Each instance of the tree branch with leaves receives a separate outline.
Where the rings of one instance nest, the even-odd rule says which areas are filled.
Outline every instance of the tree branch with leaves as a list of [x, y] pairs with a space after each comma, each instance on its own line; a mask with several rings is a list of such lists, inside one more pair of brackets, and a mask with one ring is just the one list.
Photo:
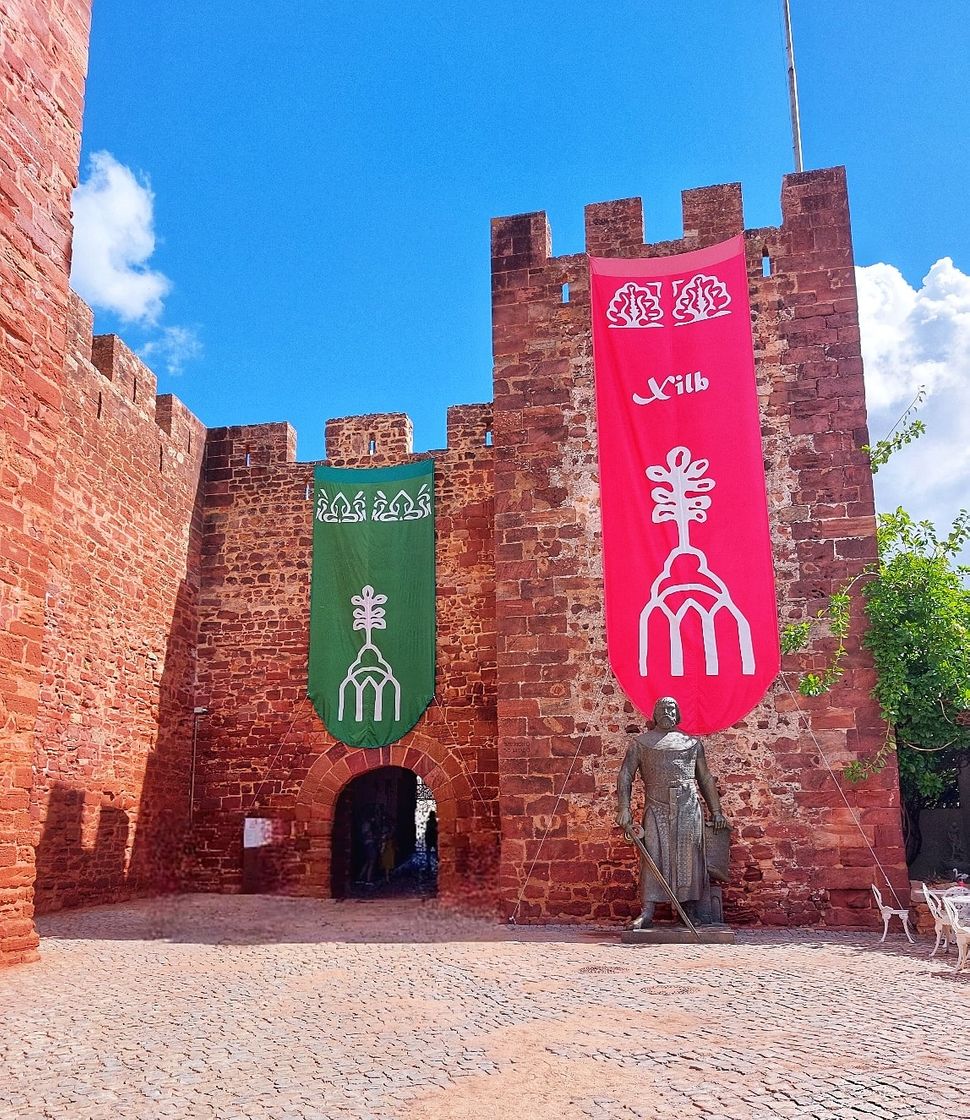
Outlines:
[[[853, 593], [860, 588], [868, 625], [862, 644], [872, 652], [877, 679], [873, 692], [888, 727], [887, 739], [876, 755], [850, 763], [843, 772], [847, 780], [858, 783], [883, 769], [894, 753], [898, 756], [901, 787], [911, 825], [915, 825], [920, 808], [952, 804], [957, 798], [957, 768], [970, 763], [970, 592], [965, 583], [970, 569], [959, 564], [959, 554], [970, 538], [970, 513], [961, 510], [948, 534], [941, 536], [930, 521], [916, 521], [902, 508], [877, 517], [877, 560], [835, 593], [813, 619], [788, 624], [782, 631], [782, 652], [791, 653], [806, 648], [824, 623], [837, 644], [822, 672], [806, 672], [800, 676], [799, 689], [805, 696], [819, 696], [829, 691], [842, 676]], [[900, 448], [924, 434], [925, 426], [911, 415], [926, 396], [923, 388], [886, 439], [866, 448], [874, 474]], [[918, 850], [918, 830], [910, 828], [906, 855], [911, 861]]]

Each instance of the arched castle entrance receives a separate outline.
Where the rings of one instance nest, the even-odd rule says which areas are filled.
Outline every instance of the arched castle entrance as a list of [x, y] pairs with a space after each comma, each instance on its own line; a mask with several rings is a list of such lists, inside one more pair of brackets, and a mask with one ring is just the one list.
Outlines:
[[331, 893], [333, 897], [416, 896], [434, 894], [437, 883], [437, 844], [433, 854], [425, 849], [427, 812], [435, 810], [433, 794], [413, 770], [391, 765], [368, 771], [351, 779], [339, 793], [335, 806], [331, 846]]
[[[460, 897], [468, 888], [469, 836], [473, 833], [475, 816], [474, 791], [456, 752], [421, 732], [413, 732], [401, 743], [378, 749], [351, 749], [338, 742], [322, 753], [312, 765], [302, 785], [294, 811], [298, 822], [302, 822], [307, 848], [307, 872], [302, 891], [316, 897], [332, 897], [336, 874], [338, 883], [346, 882], [346, 823], [337, 816], [348, 811], [340, 807], [341, 794], [355, 779], [389, 768], [400, 768], [421, 779], [433, 795], [438, 823], [438, 850], [437, 885], [440, 896]], [[351, 846], [351, 874], [355, 871]]]

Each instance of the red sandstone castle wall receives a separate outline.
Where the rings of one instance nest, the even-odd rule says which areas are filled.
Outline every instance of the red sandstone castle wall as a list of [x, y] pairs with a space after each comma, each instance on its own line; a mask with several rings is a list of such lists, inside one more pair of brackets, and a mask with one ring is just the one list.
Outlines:
[[43, 654], [44, 674], [35, 740], [35, 777], [31, 811], [38, 829], [36, 903], [38, 912], [172, 889], [179, 883], [188, 808], [201, 526], [200, 481], [206, 428], [175, 397], [155, 395], [156, 377], [114, 336], [91, 337], [91, 311], [75, 296], [62, 402], [64, 420], [56, 474]]
[[[205, 431], [173, 397], [154, 399], [154, 377], [116, 339], [100, 338], [89, 349], [90, 315], [76, 302], [68, 328], [69, 201], [76, 174], [88, 17], [84, 0], [29, 1], [3, 10], [0, 142], [0, 764], [0, 959], [7, 963], [33, 956], [32, 895], [37, 841], [38, 903], [47, 909], [186, 885], [239, 889], [243, 819], [270, 816], [282, 845], [273, 860], [281, 890], [327, 895], [335, 799], [354, 775], [391, 763], [412, 768], [432, 786], [439, 808], [442, 894], [489, 893], [497, 880], [506, 910], [526, 919], [626, 917], [635, 907], [633, 860], [612, 826], [614, 776], [628, 736], [643, 724], [611, 683], [604, 647], [591, 354], [585, 256], [553, 258], [544, 214], [497, 220], [493, 229], [495, 451], [486, 445], [493, 417], [489, 405], [450, 409], [448, 450], [434, 453], [438, 470], [438, 700], [404, 741], [379, 751], [352, 750], [330, 739], [305, 698], [312, 465], [295, 463], [295, 440], [287, 424], [209, 432], [203, 498], [199, 493]], [[746, 231], [781, 617], [803, 618], [874, 555], [871, 477], [858, 447], [867, 438], [845, 179], [839, 169], [786, 177], [781, 228]], [[844, 681], [830, 697], [798, 703], [811, 713], [811, 732], [799, 722], [794, 698], [780, 684], [749, 718], [712, 740], [708, 752], [735, 827], [727, 917], [776, 923], [867, 921], [868, 883], [879, 880], [870, 846], [901, 887], [905, 881], [894, 771], [847, 792], [865, 836], [818, 756], [820, 747], [834, 767], [880, 746], [883, 730], [869, 694], [872, 666], [858, 647], [858, 617]], [[663, 255], [708, 244], [743, 230], [740, 188], [727, 185], [684, 194], [684, 239], [644, 246], [640, 200], [595, 205], [587, 210], [587, 248], [598, 255]], [[409, 421], [400, 414], [335, 420], [328, 425], [329, 461], [350, 466], [405, 461], [412, 455]], [[209, 706], [199, 721], [196, 797], [192, 798], [194, 704]]]
[[38, 944], [32, 921], [35, 829], [29, 813], [33, 755], [33, 736], [40, 680], [44, 596], [47, 578], [50, 517], [61, 416], [62, 365], [65, 345], [70, 239], [70, 192], [76, 183], [90, 4], [84, 0], [24, 0], [0, 3], [0, 295], [0, 964], [32, 959]]
[[[497, 800], [498, 781], [494, 715], [495, 673], [492, 465], [490, 406], [470, 405], [448, 410], [448, 449], [436, 452], [437, 698], [413, 730], [398, 743], [383, 749], [350, 748], [333, 740], [306, 698], [314, 463], [295, 463], [295, 434], [286, 423], [211, 430], [207, 453], [198, 702], [210, 710], [200, 722], [193, 885], [208, 890], [241, 888], [243, 821], [248, 816], [274, 819], [285, 838], [273, 857], [278, 889], [290, 893], [330, 895], [331, 834], [337, 797], [353, 776], [384, 765], [402, 765], [419, 773], [436, 797], [440, 826], [439, 888], [443, 895], [469, 897], [493, 886], [498, 847]], [[412, 459], [411, 422], [401, 413], [330, 420], [326, 428], [328, 463], [340, 466], [380, 466]]]
[[[633, 857], [613, 825], [616, 774], [629, 736], [645, 724], [614, 684], [606, 660], [588, 279], [586, 255], [553, 258], [546, 215], [537, 212], [492, 223], [499, 762], [502, 835], [500, 886], [506, 908], [525, 920], [627, 918], [636, 906]], [[780, 615], [785, 620], [807, 617], [875, 555], [872, 480], [860, 445], [867, 441], [866, 418], [848, 207], [842, 168], [787, 176], [782, 191], [782, 227], [745, 231]], [[707, 753], [733, 824], [732, 884], [724, 896], [728, 920], [792, 924], [869, 922], [869, 884], [881, 882], [867, 840], [900, 889], [908, 888], [900, 831], [898, 781], [893, 767], [847, 795], [861, 822], [862, 836], [781, 680], [749, 718], [711, 739]], [[633, 199], [587, 207], [587, 251], [598, 256], [656, 256], [698, 248], [743, 232], [740, 186], [736, 184], [684, 192], [684, 239], [645, 246], [641, 201]], [[880, 747], [885, 732], [869, 690], [874, 680], [870, 660], [858, 645], [862, 618], [856, 617], [844, 679], [830, 696], [798, 703], [810, 713], [813, 734], [834, 768]], [[784, 667], [794, 690], [803, 661], [789, 657]], [[771, 276], [761, 275], [767, 254]]]

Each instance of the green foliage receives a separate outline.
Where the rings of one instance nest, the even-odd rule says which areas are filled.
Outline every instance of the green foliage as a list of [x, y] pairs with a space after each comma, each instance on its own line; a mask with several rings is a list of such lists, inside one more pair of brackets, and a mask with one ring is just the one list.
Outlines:
[[956, 557], [970, 537], [970, 514], [962, 510], [947, 537], [940, 538], [930, 522], [916, 522], [902, 508], [878, 518], [878, 569], [862, 591], [870, 626], [863, 643], [873, 652], [878, 677], [874, 694], [889, 725], [894, 728], [904, 792], [924, 804], [938, 804], [953, 785], [959, 753], [970, 749], [970, 727], [959, 724], [958, 714], [970, 710], [970, 592], [961, 579], [969, 570], [956, 565]]
[[796, 652], [806, 647], [811, 639], [813, 630], [817, 624], [827, 623], [829, 634], [837, 640], [837, 645], [821, 673], [808, 672], [799, 677], [799, 692], [806, 696], [819, 696], [829, 691], [843, 675], [843, 663], [846, 652], [845, 643], [851, 624], [851, 584], [844, 587], [830, 597], [826, 606], [817, 612], [814, 620], [805, 620], [787, 624], [781, 631], [781, 649], [784, 654]]
[[788, 624], [781, 629], [781, 647], [782, 653], [787, 654], [797, 652], [807, 645], [811, 635], [812, 622], [808, 621], [803, 621]]
[[[916, 522], [902, 508], [877, 518], [878, 562], [862, 572], [862, 591], [869, 627], [863, 642], [873, 653], [877, 677], [873, 694], [890, 729], [885, 742], [873, 757], [854, 761], [844, 768], [845, 779], [856, 784], [882, 769], [897, 750], [902, 789], [908, 801], [923, 806], [944, 805], [955, 798], [956, 774], [963, 751], [970, 751], [970, 725], [958, 721], [961, 713], [970, 712], [970, 592], [962, 580], [970, 569], [956, 565], [955, 560], [970, 537], [970, 511], [961, 511], [947, 536], [940, 538], [931, 522]], [[822, 672], [806, 672], [799, 680], [799, 691], [807, 697], [826, 694], [841, 676], [850, 619], [852, 583], [836, 592], [814, 620], [791, 623], [782, 632], [782, 650], [788, 654], [807, 647], [814, 623], [827, 621], [829, 632], [839, 642]]]
[[926, 398], [926, 386], [920, 386], [915, 398], [901, 416], [888, 435], [874, 445], [863, 445], [862, 449], [869, 457], [872, 473], [876, 474], [881, 466], [885, 465], [896, 452], [924, 434], [926, 430], [924, 422], [920, 420], [910, 420], [912, 413], [918, 409]]
[[[873, 692], [889, 728], [885, 743], [872, 757], [851, 762], [843, 771], [847, 781], [860, 782], [881, 769], [897, 753], [903, 795], [912, 808], [947, 804], [956, 799], [957, 771], [970, 747], [970, 609], [970, 592], [964, 582], [970, 570], [956, 563], [961, 550], [970, 538], [970, 512], [961, 511], [948, 534], [941, 538], [930, 521], [917, 522], [901, 508], [877, 518], [878, 560], [834, 595], [814, 619], [790, 623], [782, 629], [782, 652], [791, 653], [807, 647], [817, 626], [825, 623], [836, 645], [824, 670], [802, 674], [798, 689], [805, 697], [826, 694], [841, 676], [850, 623], [852, 586], [860, 580], [869, 627], [863, 642], [873, 654], [878, 679]], [[886, 439], [866, 448], [874, 474], [898, 450], [923, 434], [926, 426], [909, 418], [926, 396], [923, 387]]]

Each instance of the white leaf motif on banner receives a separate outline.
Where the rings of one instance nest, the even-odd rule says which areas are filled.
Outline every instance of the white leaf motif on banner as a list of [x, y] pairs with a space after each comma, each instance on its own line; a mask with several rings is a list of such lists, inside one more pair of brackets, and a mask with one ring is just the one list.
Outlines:
[[610, 328], [649, 328], [662, 326], [663, 314], [660, 298], [662, 286], [662, 282], [649, 282], [639, 285], [631, 281], [620, 287], [611, 300], [606, 313]]
[[431, 515], [431, 496], [429, 483], [422, 483], [415, 498], [402, 489], [390, 500], [383, 490], [376, 490], [371, 516], [371, 521], [386, 522], [394, 522], [418, 520]]
[[400, 719], [401, 689], [391, 667], [372, 639], [373, 630], [387, 630], [384, 606], [388, 596], [375, 593], [373, 586], [365, 585], [360, 594], [350, 597], [353, 605], [353, 631], [365, 631], [365, 640], [357, 656], [350, 666], [340, 686], [338, 696], [338, 720], [343, 720], [348, 690], [352, 690], [355, 723], [364, 722], [364, 701], [369, 690], [373, 695], [373, 719], [378, 722], [384, 718], [385, 691], [390, 687], [393, 697], [395, 721]]
[[[645, 472], [650, 481], [658, 484], [650, 492], [655, 506], [651, 518], [655, 523], [676, 522], [678, 539], [651, 587], [650, 598], [641, 611], [639, 623], [639, 670], [641, 676], [648, 676], [648, 633], [651, 616], [656, 612], [666, 617], [669, 631], [671, 676], [684, 676], [682, 626], [689, 612], [695, 612], [701, 622], [706, 676], [719, 675], [719, 653], [715, 625], [718, 612], [726, 611], [736, 623], [743, 675], [754, 675], [755, 661], [749, 622], [735, 604], [727, 587], [711, 570], [705, 554], [690, 544], [689, 527], [691, 522], [706, 523], [712, 500], [708, 495], [715, 488], [715, 481], [705, 475], [709, 467], [708, 459], [693, 460], [687, 447], [676, 446], [666, 455], [666, 466], [652, 465]], [[673, 565], [680, 558], [696, 564], [696, 572], [686, 583], [673, 576]]]
[[366, 511], [364, 494], [360, 490], [351, 501], [342, 491], [337, 491], [331, 498], [324, 491], [319, 496], [316, 513], [316, 520], [325, 523], [361, 523], [366, 521]]
[[726, 284], [715, 276], [699, 273], [687, 280], [674, 281], [673, 286], [675, 301], [673, 312], [673, 318], [676, 326], [682, 326], [728, 315], [731, 297]]

